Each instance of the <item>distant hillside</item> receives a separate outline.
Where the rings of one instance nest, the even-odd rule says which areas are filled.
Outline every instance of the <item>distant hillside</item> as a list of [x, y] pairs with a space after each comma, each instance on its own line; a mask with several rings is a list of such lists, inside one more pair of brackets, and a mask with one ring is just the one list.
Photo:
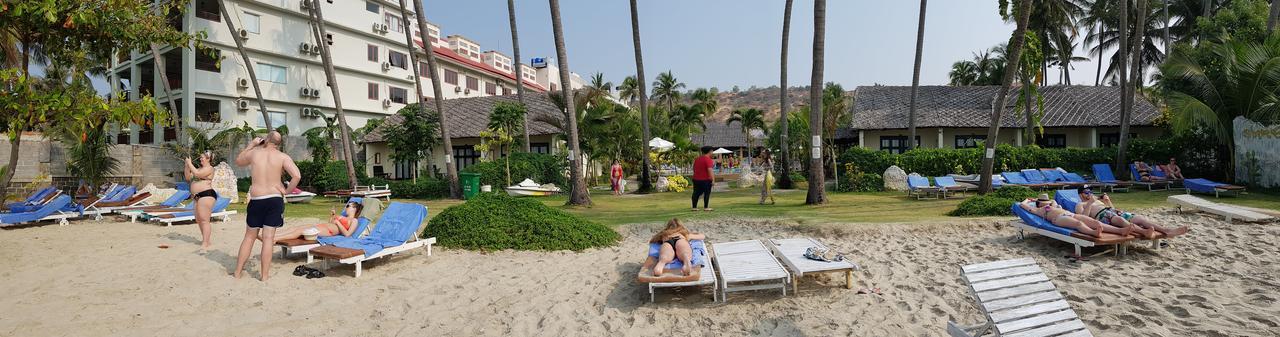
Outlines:
[[[779, 94], [779, 89], [776, 85], [770, 87], [741, 90], [737, 92], [725, 91], [720, 92], [718, 96], [719, 108], [715, 114], [708, 116], [706, 120], [720, 121], [727, 120], [732, 111], [741, 108], [755, 108], [764, 111], [766, 120], [770, 122], [776, 121], [780, 115]], [[809, 90], [807, 86], [801, 87], [797, 86], [788, 89], [790, 111], [800, 106], [808, 105]], [[848, 95], [853, 95], [851, 90]]]

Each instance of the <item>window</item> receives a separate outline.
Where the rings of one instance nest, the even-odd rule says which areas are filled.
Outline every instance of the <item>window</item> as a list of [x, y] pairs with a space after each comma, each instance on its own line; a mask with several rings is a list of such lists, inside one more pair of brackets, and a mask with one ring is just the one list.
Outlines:
[[397, 67], [403, 69], [407, 69], [407, 58], [405, 54], [394, 51], [389, 50], [388, 61], [391, 66]]
[[418, 67], [419, 72], [419, 76], [424, 77], [430, 77], [429, 69], [426, 62], [419, 62]]
[[[1099, 134], [1098, 147], [1113, 147], [1118, 146], [1119, 142], [1119, 135], [1118, 131], [1117, 133], [1103, 133]], [[1131, 133], [1129, 137], [1131, 139], [1137, 138], [1137, 133]]]
[[163, 141], [168, 142], [176, 140], [178, 137], [178, 131], [182, 126], [183, 119], [182, 112], [183, 103], [181, 99], [174, 100], [174, 105], [180, 110], [176, 112], [170, 109], [168, 104], [163, 104], [164, 109], [170, 113], [171, 125], [165, 126], [163, 129]]
[[367, 50], [367, 57], [368, 61], [374, 62], [378, 62], [379, 58], [378, 47], [374, 45], [368, 45]]
[[[276, 111], [268, 110], [268, 115], [270, 116], [271, 126], [274, 128], [278, 128], [287, 124], [287, 113], [283, 111]], [[257, 116], [256, 122], [258, 123], [255, 125], [259, 128], [265, 128], [266, 125], [261, 114], [253, 114]]]
[[403, 104], [407, 104], [407, 91], [405, 88], [389, 87], [389, 99], [393, 102]]
[[216, 0], [197, 0], [195, 3], [195, 11], [196, 17], [216, 22], [220, 22], [220, 11], [219, 2]]
[[379, 85], [376, 83], [368, 83], [368, 87], [367, 91], [368, 99], [373, 100], [379, 100]]
[[380, 13], [380, 9], [381, 9], [380, 5], [377, 4], [371, 1], [366, 1], [366, 10], [373, 13]]
[[221, 51], [213, 48], [198, 48], [195, 57], [195, 68], [199, 70], [214, 72], [220, 72]]
[[399, 33], [403, 33], [404, 31], [403, 21], [400, 17], [392, 15], [388, 12], [384, 17], [385, 24], [389, 27], [389, 30]]
[[958, 149], [971, 148], [976, 148], [980, 146], [982, 142], [986, 141], [986, 135], [956, 135], [954, 142], [954, 148]]
[[1042, 148], [1066, 148], [1066, 134], [1045, 134], [1040, 137], [1036, 139], [1036, 144]]
[[445, 69], [444, 72], [444, 81], [449, 84], [456, 85], [458, 84], [458, 74], [456, 71]]
[[465, 168], [475, 164], [481, 155], [473, 149], [475, 148], [471, 146], [454, 146], [453, 152], [456, 169], [461, 172]]
[[195, 113], [194, 117], [196, 122], [220, 123], [221, 121], [220, 107], [221, 101], [211, 99], [195, 98]]
[[513, 90], [509, 88], [505, 87], [502, 88], [503, 95], [508, 95], [512, 94]]
[[243, 29], [251, 33], [258, 34], [260, 33], [260, 16], [249, 12], [242, 12], [242, 23]]
[[550, 154], [550, 147], [549, 143], [530, 143], [530, 150], [532, 153], [545, 154]]
[[495, 83], [487, 82], [486, 81], [485, 86], [486, 94], [491, 95], [496, 95], [497, 93], [497, 86]]
[[285, 67], [259, 62], [258, 63], [255, 71], [259, 81], [265, 81], [284, 84], [287, 83], [287, 68]]
[[[891, 153], [900, 154], [908, 150], [907, 136], [880, 136], [880, 150], [887, 151]], [[918, 147], [920, 143], [920, 138], [918, 135], [915, 139], [916, 145]]]
[[374, 164], [381, 164], [381, 153], [375, 153], [374, 156]]
[[416, 170], [416, 163], [411, 161], [397, 161], [394, 163], [395, 177], [397, 179], [409, 179], [414, 177], [414, 173]]
[[466, 77], [466, 88], [472, 90], [479, 90], [479, 79], [474, 77], [468, 77], [470, 76]]

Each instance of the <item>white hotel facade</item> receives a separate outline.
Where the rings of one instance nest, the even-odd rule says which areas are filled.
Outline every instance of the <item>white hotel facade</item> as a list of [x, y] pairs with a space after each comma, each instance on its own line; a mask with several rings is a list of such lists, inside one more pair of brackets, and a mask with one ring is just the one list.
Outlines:
[[[170, 21], [187, 32], [207, 32], [203, 49], [161, 49], [173, 96], [166, 94], [150, 51], [121, 53], [114, 62], [108, 79], [113, 91], [126, 91], [132, 100], [150, 94], [164, 109], [172, 99], [180, 112], [173, 115], [174, 126], [132, 127], [119, 129], [114, 140], [120, 144], [154, 144], [178, 140], [183, 126], [216, 131], [246, 124], [260, 129], [264, 125], [243, 59], [238, 55], [233, 37], [241, 37], [255, 71], [273, 126], [286, 125], [293, 136], [325, 124], [320, 115], [332, 117], [336, 110], [317, 45], [309, 23], [307, 0], [224, 0], [231, 17], [222, 16], [217, 0], [192, 0], [185, 14]], [[416, 102], [413, 75], [404, 34], [405, 24], [415, 31], [424, 95], [431, 98], [433, 93], [412, 7], [408, 18], [402, 18], [398, 3], [380, 0], [321, 0], [330, 48], [347, 123], [353, 128], [363, 127], [368, 120], [390, 116], [407, 104]], [[515, 65], [511, 57], [495, 51], [481, 51], [480, 45], [458, 34], [441, 37], [441, 27], [428, 23], [429, 42], [435, 53], [445, 99], [515, 94], [517, 82], [525, 85], [527, 95], [559, 89], [559, 72], [552, 64]], [[296, 155], [306, 151], [301, 142], [291, 142], [288, 151]], [[582, 87], [583, 80], [575, 73], [570, 81], [575, 89]], [[232, 34], [223, 20], [232, 20], [240, 31]]]

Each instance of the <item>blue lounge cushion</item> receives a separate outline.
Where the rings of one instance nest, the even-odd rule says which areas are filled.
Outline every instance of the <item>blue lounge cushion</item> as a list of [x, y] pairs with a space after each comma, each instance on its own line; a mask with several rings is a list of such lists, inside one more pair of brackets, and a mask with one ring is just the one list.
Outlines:
[[[690, 263], [695, 266], [704, 266], [705, 262], [704, 257], [707, 255], [704, 240], [690, 240], [690, 245], [693, 251], [693, 255]], [[662, 243], [650, 243], [649, 246], [648, 256], [656, 259], [659, 255], [659, 253]], [[666, 265], [665, 269], [672, 270], [678, 270], [682, 268], [684, 264], [678, 259], [676, 259]]]
[[68, 205], [72, 204], [72, 196], [68, 195], [62, 195], [55, 198], [34, 211], [21, 213], [16, 213], [0, 214], [0, 224], [12, 224], [36, 221], [51, 215], [62, 209]]
[[1000, 174], [1003, 178], [1011, 184], [1020, 185], [1028, 185], [1033, 184], [1026, 179], [1022, 173], [1018, 172], [1004, 172]]
[[1013, 214], [1017, 216], [1026, 224], [1030, 226], [1065, 235], [1070, 235], [1075, 232], [1074, 230], [1054, 225], [1047, 220], [1029, 212], [1021, 207], [1017, 201], [1011, 205]]
[[1057, 190], [1054, 198], [1057, 203], [1066, 210], [1074, 212], [1078, 204], [1082, 202], [1077, 191], [1075, 190]]
[[1111, 183], [1116, 182], [1120, 182], [1115, 177], [1111, 168], [1109, 164], [1101, 163], [1092, 165], [1092, 168], [1097, 181]]
[[427, 207], [420, 204], [397, 202], [392, 202], [384, 210], [373, 229], [368, 235], [358, 238], [339, 236], [322, 237], [317, 240], [321, 243], [351, 249], [359, 249], [364, 251], [365, 256], [371, 256], [388, 247], [393, 247], [403, 244], [413, 236], [417, 234], [417, 230], [427, 216]]

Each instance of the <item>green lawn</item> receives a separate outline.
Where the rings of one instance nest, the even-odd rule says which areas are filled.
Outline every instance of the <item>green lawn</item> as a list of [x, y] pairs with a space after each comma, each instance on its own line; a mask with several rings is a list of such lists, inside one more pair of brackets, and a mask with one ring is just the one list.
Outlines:
[[[567, 199], [564, 195], [540, 199], [547, 205], [561, 208], [591, 220], [612, 226], [622, 224], [663, 222], [673, 217], [684, 219], [707, 219], [727, 216], [783, 219], [805, 223], [889, 223], [946, 221], [960, 218], [946, 216], [962, 199], [937, 200], [930, 199], [918, 201], [899, 192], [853, 193], [828, 193], [829, 203], [819, 206], [804, 206], [805, 190], [777, 191], [777, 205], [758, 205], [758, 189], [735, 189], [730, 191], [713, 193], [712, 202], [713, 212], [693, 212], [689, 210], [691, 192], [614, 196], [605, 191], [592, 191], [593, 207], [572, 207], [562, 206]], [[1135, 209], [1173, 206], [1165, 201], [1168, 196], [1183, 193], [1179, 191], [1113, 193], [1112, 197], [1120, 207]], [[318, 197], [309, 204], [291, 204], [286, 207], [286, 217], [327, 217], [329, 209], [341, 207], [336, 199]], [[1215, 199], [1211, 196], [1200, 196], [1214, 201], [1270, 209], [1280, 209], [1280, 194], [1254, 192], [1238, 197], [1226, 197]], [[447, 207], [462, 202], [454, 200], [393, 199], [399, 201], [423, 203], [429, 207], [429, 218]], [[234, 204], [230, 208], [243, 212], [245, 204]]]

